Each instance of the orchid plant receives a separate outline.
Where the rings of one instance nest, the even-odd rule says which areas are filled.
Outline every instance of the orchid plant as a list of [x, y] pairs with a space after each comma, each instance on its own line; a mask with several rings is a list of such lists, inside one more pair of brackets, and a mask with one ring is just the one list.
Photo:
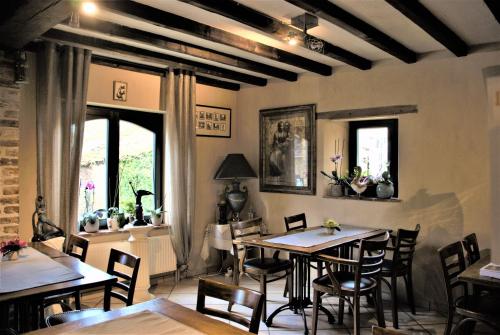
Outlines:
[[95, 185], [93, 182], [89, 180], [86, 184], [85, 187], [84, 191], [85, 207], [85, 213], [89, 213], [93, 212], [94, 199]]
[[345, 179], [341, 176], [342, 164], [343, 154], [344, 150], [345, 140], [342, 140], [342, 144], [340, 143], [340, 139], [336, 139], [334, 145], [335, 154], [331, 158], [330, 156], [330, 161], [334, 163], [335, 168], [330, 174], [324, 171], [321, 171], [322, 174], [331, 180], [329, 184], [341, 185]]

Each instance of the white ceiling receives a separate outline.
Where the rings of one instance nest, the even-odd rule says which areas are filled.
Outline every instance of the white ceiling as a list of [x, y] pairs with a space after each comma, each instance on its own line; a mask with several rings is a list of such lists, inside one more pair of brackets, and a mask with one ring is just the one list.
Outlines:
[[[375, 27], [417, 53], [448, 52], [450, 57], [456, 57], [420, 28], [383, 0], [333, 0], [332, 2]], [[422, 4], [463, 39], [470, 47], [490, 43], [500, 43], [500, 26], [482, 0], [421, 0]], [[346, 65], [331, 58], [297, 46], [291, 46], [286, 43], [253, 28], [227, 18], [176, 0], [134, 0], [137, 2], [188, 18], [261, 43], [294, 53], [322, 63], [336, 67]], [[252, 60], [298, 73], [307, 72], [298, 68], [231, 47], [156, 26], [150, 23], [129, 18], [102, 10], [95, 14], [98, 18], [154, 33]], [[393, 56], [362, 40], [342, 29], [320, 18], [318, 27], [308, 30], [309, 34], [325, 40], [373, 61], [395, 59]], [[288, 24], [293, 16], [304, 14], [303, 10], [283, 0], [236, 0], [239, 2]], [[213, 62], [178, 54], [139, 43], [103, 36], [99, 36], [106, 39], [114, 40], [156, 51], [206, 63], [214, 64]], [[238, 69], [239, 71], [268, 78], [264, 75]], [[89, 35], [89, 33], [80, 29], [72, 32]], [[217, 66], [234, 69], [217, 63]]]

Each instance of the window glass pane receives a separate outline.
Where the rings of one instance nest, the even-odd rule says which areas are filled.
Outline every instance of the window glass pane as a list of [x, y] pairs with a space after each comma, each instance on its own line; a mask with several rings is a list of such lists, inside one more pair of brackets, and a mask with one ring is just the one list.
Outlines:
[[364, 175], [370, 175], [378, 178], [387, 168], [387, 164], [389, 163], [388, 152], [388, 127], [379, 127], [377, 128], [362, 128], [357, 130], [357, 165], [361, 167]]
[[[141, 189], [155, 193], [154, 184], [154, 160], [155, 134], [148, 130], [135, 124], [125, 121], [120, 121], [119, 160], [119, 208], [130, 208], [130, 203], [135, 204], [135, 197], [129, 183], [130, 181], [136, 190]], [[142, 202], [145, 215], [149, 215], [148, 210], [154, 209], [154, 195], [142, 196]]]
[[[80, 166], [80, 183], [79, 206], [78, 214], [81, 215], [87, 210], [107, 209], [107, 157], [108, 119], [98, 119], [96, 120], [90, 120], [85, 122], [83, 145]], [[92, 183], [96, 188], [92, 191], [87, 191], [87, 197], [85, 189], [88, 183]]]

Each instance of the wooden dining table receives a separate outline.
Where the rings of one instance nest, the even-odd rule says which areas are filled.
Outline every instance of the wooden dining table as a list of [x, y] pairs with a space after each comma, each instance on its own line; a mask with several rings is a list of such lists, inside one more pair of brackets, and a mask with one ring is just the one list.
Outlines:
[[[127, 316], [146, 311], [155, 312], [179, 322], [204, 334], [211, 335], [247, 335], [252, 333], [233, 326], [228, 323], [217, 320], [163, 298], [158, 298], [152, 300], [104, 313], [97, 317], [92, 317], [39, 330], [28, 333], [30, 335], [49, 335], [67, 334], [78, 330], [78, 334], [86, 334], [85, 327], [89, 327], [109, 321], [118, 319]], [[146, 331], [147, 325], [144, 324], [145, 334], [151, 334]]]
[[479, 285], [483, 288], [500, 289], [500, 279], [480, 275], [480, 269], [490, 263], [491, 259], [490, 255], [485, 255], [480, 258], [477, 262], [466, 268], [463, 272], [458, 275], [458, 280], [470, 283], [474, 285]]
[[[279, 234], [244, 238], [233, 241], [234, 243], [243, 245], [249, 247], [254, 247], [285, 251], [293, 254], [296, 261], [292, 296], [288, 303], [283, 305], [270, 314], [266, 321], [266, 326], [271, 326], [273, 318], [281, 312], [290, 309], [300, 313], [303, 319], [304, 327], [304, 334], [308, 334], [308, 330], [306, 318], [305, 308], [311, 307], [310, 283], [311, 279], [310, 272], [310, 260], [319, 253], [348, 246], [357, 241], [364, 239], [376, 238], [385, 234], [388, 230], [384, 229], [374, 228], [359, 227], [348, 225], [342, 225], [342, 231], [334, 235], [329, 235], [324, 227], [312, 227], [303, 229], [299, 229]], [[330, 311], [321, 306], [319, 307], [328, 317], [329, 323], [334, 323], [335, 320]]]
[[[106, 290], [110, 290], [113, 283], [117, 281], [116, 277], [108, 274], [77, 259], [38, 242], [36, 243], [31, 243], [30, 247], [48, 256], [53, 260], [82, 276], [82, 278], [41, 286], [24, 289], [6, 293], [0, 293], [0, 328], [6, 328], [10, 327], [21, 332], [25, 332], [33, 329], [37, 329], [40, 323], [38, 309], [44, 298], [51, 296], [94, 288], [102, 287]], [[13, 308], [19, 311], [16, 313], [20, 317], [9, 318], [9, 313]], [[38, 273], [26, 273], [26, 276], [36, 276]]]

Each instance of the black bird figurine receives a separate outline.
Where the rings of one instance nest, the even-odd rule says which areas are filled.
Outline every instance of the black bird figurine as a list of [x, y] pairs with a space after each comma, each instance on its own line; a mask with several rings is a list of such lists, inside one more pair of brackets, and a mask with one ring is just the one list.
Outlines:
[[144, 220], [142, 203], [141, 200], [142, 200], [142, 196], [149, 195], [153, 195], [153, 193], [149, 191], [145, 190], [139, 190], [136, 192], [131, 182], [129, 182], [133, 192], [136, 197], [135, 216], [135, 219], [133, 223], [133, 226], [144, 226], [148, 223]]

